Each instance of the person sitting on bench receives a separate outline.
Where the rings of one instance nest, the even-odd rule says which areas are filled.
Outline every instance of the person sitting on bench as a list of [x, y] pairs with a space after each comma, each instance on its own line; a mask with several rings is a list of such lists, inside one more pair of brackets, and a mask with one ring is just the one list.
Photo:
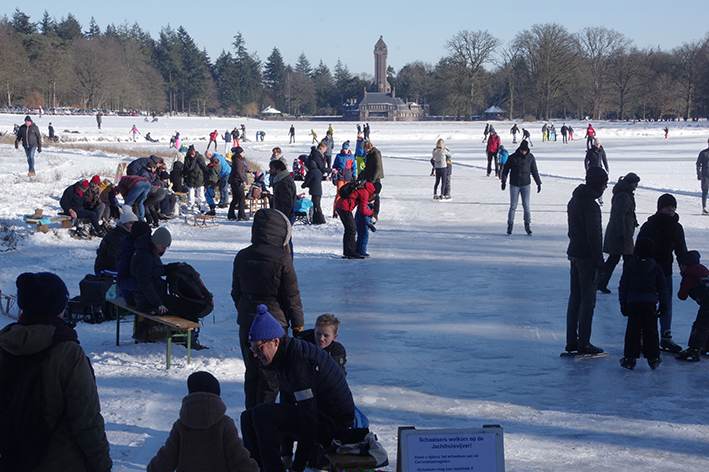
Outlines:
[[100, 275], [103, 273], [109, 273], [115, 277], [117, 271], [118, 261], [118, 257], [121, 250], [121, 240], [130, 234], [133, 223], [138, 221], [138, 217], [134, 214], [130, 208], [125, 207], [120, 217], [118, 225], [103, 238], [97, 250], [97, 256], [95, 260], [94, 269], [96, 275]]
[[82, 180], [73, 184], [66, 189], [61, 197], [60, 204], [64, 213], [70, 216], [74, 219], [86, 218], [90, 219], [95, 235], [102, 238], [106, 234], [99, 225], [97, 213], [85, 208], [84, 201], [85, 203], [84, 194], [90, 185], [88, 180]]

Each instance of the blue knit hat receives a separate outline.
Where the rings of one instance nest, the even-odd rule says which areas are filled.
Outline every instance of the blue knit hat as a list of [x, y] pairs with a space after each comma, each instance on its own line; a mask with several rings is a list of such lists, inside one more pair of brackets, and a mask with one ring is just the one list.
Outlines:
[[349, 149], [350, 145], [350, 141], [348, 140], [344, 142], [343, 141], [342, 148], [343, 149]]
[[48, 272], [32, 273], [27, 272], [19, 275], [16, 280], [17, 292], [17, 299], [18, 307], [24, 312], [32, 314], [43, 314], [51, 317], [55, 317], [64, 311], [67, 305], [69, 298], [69, 294], [66, 286], [62, 279], [56, 275]]
[[284, 329], [278, 321], [269, 313], [266, 305], [261, 304], [257, 306], [258, 313], [255, 317], [249, 332], [249, 342], [275, 339], [282, 338], [285, 333]]
[[700, 257], [701, 257], [699, 252], [695, 250], [692, 250], [685, 253], [677, 258], [679, 263], [686, 265], [691, 267], [700, 263]]

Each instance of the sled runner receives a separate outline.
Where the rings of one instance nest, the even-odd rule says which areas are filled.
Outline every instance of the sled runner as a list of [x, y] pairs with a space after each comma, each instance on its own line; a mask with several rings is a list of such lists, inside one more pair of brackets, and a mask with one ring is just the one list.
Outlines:
[[185, 217], [185, 225], [205, 228], [218, 226], [215, 220], [215, 216], [209, 215], [189, 215]]

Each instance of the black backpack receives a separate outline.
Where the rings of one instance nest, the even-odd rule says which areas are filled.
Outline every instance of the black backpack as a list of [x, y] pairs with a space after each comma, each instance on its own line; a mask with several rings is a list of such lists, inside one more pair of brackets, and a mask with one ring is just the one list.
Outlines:
[[184, 263], [166, 265], [166, 278], [170, 294], [188, 302], [188, 306], [192, 307], [198, 314], [192, 315], [198, 318], [203, 318], [212, 312], [214, 305], [213, 298], [213, 294], [207, 290], [198, 273], [191, 265]]
[[44, 404], [41, 363], [51, 349], [60, 342], [56, 342], [45, 349], [30, 356], [15, 356], [7, 354], [0, 364], [0, 470], [9, 472], [31, 470], [37, 465], [65, 415], [64, 411], [54, 428], [49, 428], [44, 419]]
[[349, 182], [344, 185], [338, 190], [338, 194], [340, 198], [344, 198], [346, 199], [351, 197], [352, 193], [359, 189], [364, 189], [366, 182], [358, 180], [354, 180]]

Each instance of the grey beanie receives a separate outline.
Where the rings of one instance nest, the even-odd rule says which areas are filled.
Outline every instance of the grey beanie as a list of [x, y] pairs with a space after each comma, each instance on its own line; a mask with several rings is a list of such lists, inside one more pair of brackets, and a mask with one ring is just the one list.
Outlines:
[[159, 245], [164, 247], [168, 247], [171, 245], [172, 239], [170, 232], [164, 227], [159, 227], [151, 236], [153, 244]]

